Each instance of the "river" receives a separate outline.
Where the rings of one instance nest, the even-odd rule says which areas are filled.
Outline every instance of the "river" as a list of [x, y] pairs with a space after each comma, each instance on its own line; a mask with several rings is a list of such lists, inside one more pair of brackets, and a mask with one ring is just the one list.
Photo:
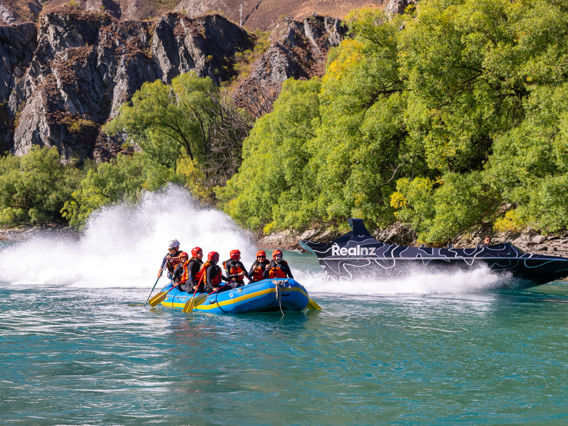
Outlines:
[[[245, 233], [219, 212], [202, 211], [186, 199], [176, 208], [165, 202], [178, 193], [148, 196], [139, 207], [114, 206], [95, 216], [79, 241], [46, 237], [0, 247], [0, 423], [47, 424], [285, 425], [474, 424], [566, 423], [568, 391], [568, 286], [559, 282], [529, 290], [498, 290], [495, 278], [485, 270], [456, 275], [416, 275], [402, 281], [339, 283], [323, 280], [313, 255], [284, 253], [297, 276], [322, 308], [321, 312], [219, 316], [203, 313], [186, 314], [165, 307], [129, 306], [131, 302], [143, 302], [152, 288], [164, 247], [171, 235], [205, 246], [218, 246], [221, 252], [240, 247], [247, 265], [253, 261], [255, 248]], [[188, 215], [189, 225], [175, 219]]]

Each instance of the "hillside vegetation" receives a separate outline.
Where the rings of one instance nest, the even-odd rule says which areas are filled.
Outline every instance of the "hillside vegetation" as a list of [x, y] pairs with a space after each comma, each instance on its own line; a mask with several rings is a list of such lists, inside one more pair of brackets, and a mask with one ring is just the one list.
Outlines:
[[568, 56], [568, 7], [562, 2], [535, 0], [512, 1], [498, 0], [433, 0], [421, 3], [417, 10], [388, 19], [381, 11], [364, 9], [352, 12], [347, 19], [353, 37], [330, 53], [325, 77], [308, 81], [287, 81], [272, 113], [259, 119], [244, 145], [242, 168], [220, 192], [227, 212], [242, 224], [256, 230], [304, 229], [316, 225], [340, 226], [347, 217], [362, 217], [370, 227], [383, 227], [399, 220], [411, 224], [423, 242], [444, 243], [464, 231], [477, 228], [515, 231], [530, 226], [553, 233], [568, 225]]
[[[370, 229], [385, 227], [399, 220], [412, 225], [421, 241], [439, 245], [469, 230], [519, 231], [527, 227], [555, 233], [568, 226], [568, 5], [550, 0], [428, 0], [403, 15], [387, 16], [379, 9], [355, 9], [346, 19], [352, 36], [330, 52], [324, 77], [301, 81], [287, 79], [272, 112], [256, 120], [247, 138], [250, 117], [239, 111], [209, 82], [198, 83], [195, 75], [186, 75], [167, 86], [161, 83], [147, 84], [107, 127], [110, 133], [126, 130], [143, 152], [100, 165], [85, 164], [80, 181], [72, 172], [67, 180], [73, 191], [57, 190], [61, 197], [67, 197], [63, 211], [58, 197], [52, 204], [53, 216], [80, 226], [94, 209], [108, 203], [136, 198], [141, 189], [156, 189], [172, 181], [186, 186], [205, 203], [216, 203], [241, 224], [258, 232], [317, 227], [344, 227], [346, 217], [362, 217]], [[9, 213], [20, 206], [3, 196], [1, 222], [6, 225], [49, 218], [49, 213]], [[0, 165], [16, 180], [24, 161], [6, 156]], [[237, 125], [233, 127], [218, 117], [221, 106]], [[0, 193], [18, 185], [1, 178]], [[167, 134], [176, 122], [184, 137]], [[232, 154], [227, 167], [214, 167], [226, 159], [224, 153]], [[221, 130], [227, 136], [215, 138]]]

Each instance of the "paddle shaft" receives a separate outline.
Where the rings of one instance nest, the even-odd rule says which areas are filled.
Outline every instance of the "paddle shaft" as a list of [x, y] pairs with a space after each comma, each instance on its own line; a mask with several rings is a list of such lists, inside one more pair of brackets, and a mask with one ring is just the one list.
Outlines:
[[[203, 279], [203, 274], [202, 274], [193, 294], [192, 298], [188, 301], [184, 307], [183, 312], [189, 312], [189, 309], [192, 305], [192, 301], [193, 301], [201, 283]], [[193, 310], [192, 308], [191, 310]]]
[[151, 296], [158, 282], [161, 277], [161, 274], [157, 279], [148, 297], [144, 303], [144, 305], [147, 303]]
[[165, 299], [168, 293], [175, 288], [178, 287], [179, 283], [178, 283], [171, 288], [165, 292], [161, 292], [156, 295], [152, 298], [151, 298], [149, 302], [152, 307], [156, 306], [158, 304]]

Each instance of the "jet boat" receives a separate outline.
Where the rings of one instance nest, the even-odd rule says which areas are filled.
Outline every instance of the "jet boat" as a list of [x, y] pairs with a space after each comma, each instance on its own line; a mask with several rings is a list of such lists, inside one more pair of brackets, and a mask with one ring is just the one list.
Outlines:
[[503, 275], [505, 285], [510, 283], [519, 288], [536, 286], [564, 278], [568, 276], [568, 259], [561, 257], [528, 253], [509, 243], [463, 249], [456, 249], [451, 245], [445, 248], [409, 247], [381, 242], [372, 237], [361, 219], [347, 219], [353, 230], [329, 243], [322, 243], [300, 240], [300, 245], [317, 256], [320, 264], [328, 276], [341, 280], [348, 280], [359, 277], [390, 278], [402, 277], [416, 271], [441, 271], [455, 268], [466, 270], [486, 265], [493, 272]]

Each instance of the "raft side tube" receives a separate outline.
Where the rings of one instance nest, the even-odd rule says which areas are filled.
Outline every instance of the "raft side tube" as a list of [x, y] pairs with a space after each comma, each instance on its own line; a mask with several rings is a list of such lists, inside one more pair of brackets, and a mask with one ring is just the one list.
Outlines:
[[[226, 313], [232, 314], [257, 312], [284, 311], [302, 311], [308, 306], [309, 296], [305, 288], [293, 279], [278, 278], [263, 280], [224, 292], [210, 294], [204, 302], [195, 308], [195, 310], [221, 314]], [[169, 308], [183, 309], [186, 303], [193, 295], [176, 288], [170, 291], [166, 299], [161, 304]], [[162, 291], [166, 291], [173, 286], [170, 282]]]

